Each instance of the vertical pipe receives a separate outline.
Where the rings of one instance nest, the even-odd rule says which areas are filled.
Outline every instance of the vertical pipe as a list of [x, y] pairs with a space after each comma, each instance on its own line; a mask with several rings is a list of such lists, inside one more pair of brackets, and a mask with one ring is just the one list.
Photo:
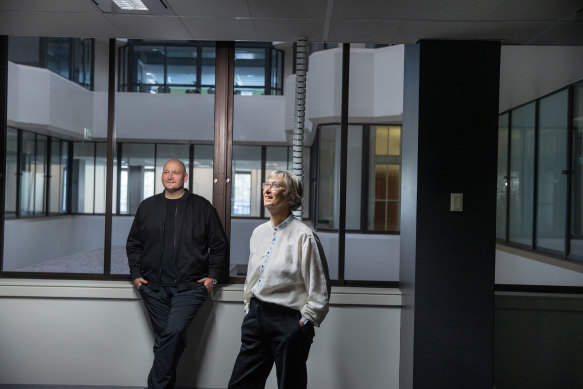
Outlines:
[[[304, 166], [303, 153], [304, 133], [305, 111], [306, 82], [307, 64], [307, 42], [306, 38], [299, 38], [297, 42], [296, 57], [296, 82], [295, 105], [294, 113], [293, 152], [293, 172], [304, 184]], [[294, 212], [295, 217], [301, 220], [303, 213], [303, 205]]]

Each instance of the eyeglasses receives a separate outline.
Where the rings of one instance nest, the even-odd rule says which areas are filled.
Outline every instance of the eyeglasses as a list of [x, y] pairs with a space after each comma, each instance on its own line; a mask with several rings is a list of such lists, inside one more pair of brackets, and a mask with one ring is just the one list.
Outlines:
[[281, 184], [277, 182], [273, 182], [269, 183], [266, 182], [262, 184], [262, 189], [264, 190], [268, 188], [268, 187], [272, 189], [270, 190], [274, 190], [285, 189], [285, 187]]

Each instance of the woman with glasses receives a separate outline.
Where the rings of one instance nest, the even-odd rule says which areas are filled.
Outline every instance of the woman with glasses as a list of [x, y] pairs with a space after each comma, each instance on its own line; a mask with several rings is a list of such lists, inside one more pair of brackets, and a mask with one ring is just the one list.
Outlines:
[[263, 185], [264, 206], [270, 211], [271, 220], [255, 228], [250, 240], [250, 254], [244, 290], [245, 317], [242, 324], [241, 347], [232, 372], [228, 388], [263, 388], [275, 362], [278, 388], [301, 389], [307, 386], [306, 362], [314, 335], [314, 326], [319, 326], [329, 310], [330, 284], [326, 259], [317, 236], [313, 231], [293, 216], [292, 212], [302, 206], [303, 186], [296, 176], [287, 171], [274, 171]]

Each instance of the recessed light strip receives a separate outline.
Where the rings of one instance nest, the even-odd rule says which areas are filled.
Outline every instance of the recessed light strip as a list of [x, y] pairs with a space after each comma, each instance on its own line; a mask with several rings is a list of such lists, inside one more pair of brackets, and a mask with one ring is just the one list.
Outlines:
[[124, 10], [143, 11], [147, 11], [149, 10], [144, 3], [140, 0], [113, 0], [116, 5], [121, 9]]

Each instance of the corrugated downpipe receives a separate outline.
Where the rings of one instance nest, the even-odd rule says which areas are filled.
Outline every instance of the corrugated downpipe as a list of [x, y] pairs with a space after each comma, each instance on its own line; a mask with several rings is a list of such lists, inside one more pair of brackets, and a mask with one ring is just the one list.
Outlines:
[[[306, 83], [307, 59], [307, 40], [304, 38], [298, 38], [296, 45], [296, 85], [295, 102], [294, 121], [293, 144], [293, 172], [305, 186], [304, 181], [304, 164], [303, 153], [304, 133], [305, 111]], [[303, 205], [294, 212], [294, 216], [301, 220], [303, 213]]]

